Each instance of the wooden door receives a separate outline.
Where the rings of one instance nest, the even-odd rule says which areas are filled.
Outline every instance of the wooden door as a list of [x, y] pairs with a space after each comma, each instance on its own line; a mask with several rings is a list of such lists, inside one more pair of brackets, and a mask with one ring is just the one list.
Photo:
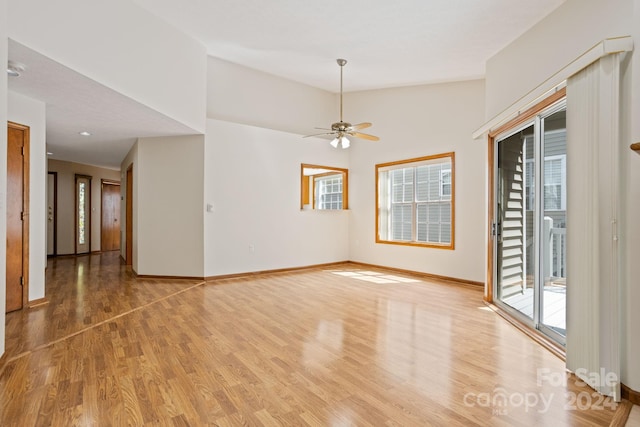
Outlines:
[[29, 128], [25, 126], [9, 123], [8, 127], [7, 150], [7, 195], [6, 242], [7, 246], [6, 253], [6, 312], [22, 309], [28, 299], [28, 220], [29, 216], [28, 207], [29, 165]]
[[48, 172], [47, 197], [47, 256], [55, 256], [57, 253], [57, 172]]
[[91, 249], [91, 177], [83, 175], [76, 175], [75, 180], [76, 193], [75, 202], [75, 242], [76, 254], [83, 254], [90, 253]]
[[120, 249], [120, 183], [103, 180], [101, 185], [102, 189], [102, 195], [101, 210], [102, 214], [101, 229], [101, 251], [111, 251]]

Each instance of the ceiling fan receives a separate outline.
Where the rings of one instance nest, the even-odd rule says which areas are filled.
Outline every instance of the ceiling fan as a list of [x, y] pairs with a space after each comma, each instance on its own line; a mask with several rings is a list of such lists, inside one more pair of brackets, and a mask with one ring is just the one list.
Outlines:
[[303, 136], [305, 137], [329, 135], [334, 135], [335, 137], [329, 144], [336, 149], [340, 145], [344, 149], [348, 148], [351, 145], [347, 135], [372, 141], [378, 141], [379, 137], [359, 132], [358, 131], [372, 126], [372, 123], [366, 122], [353, 125], [350, 123], [343, 121], [343, 68], [348, 61], [344, 59], [337, 59], [337, 63], [340, 67], [340, 121], [332, 124], [330, 129], [328, 128], [314, 128], [321, 130], [330, 131], [322, 133]]

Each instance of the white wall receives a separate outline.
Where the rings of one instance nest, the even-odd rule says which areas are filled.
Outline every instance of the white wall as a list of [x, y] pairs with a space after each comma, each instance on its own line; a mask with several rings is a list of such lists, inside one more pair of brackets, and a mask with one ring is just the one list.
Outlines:
[[568, 0], [543, 20], [486, 62], [486, 119], [492, 118], [527, 93], [601, 41], [606, 38], [630, 35], [633, 28], [639, 25], [637, 19], [634, 20], [633, 5], [634, 0]]
[[215, 58], [208, 57], [207, 117], [215, 119], [251, 125], [304, 135], [321, 132], [313, 127], [329, 127], [331, 123], [339, 120], [339, 103], [336, 95], [319, 89]]
[[640, 55], [637, 50], [640, 37], [640, 0], [618, 0], [605, 2], [596, 0], [567, 0], [563, 5], [526, 33], [489, 60], [487, 64], [487, 97], [486, 118], [492, 117], [505, 109], [512, 103], [543, 82], [587, 50], [606, 38], [632, 35], [636, 43], [635, 51], [623, 62], [621, 121], [621, 148], [622, 200], [623, 210], [620, 224], [621, 234], [620, 246], [622, 307], [622, 383], [640, 392], [640, 366], [637, 362], [640, 351], [640, 336], [637, 332], [637, 326], [640, 322], [640, 311], [636, 309], [640, 301], [640, 265], [637, 261], [637, 255], [640, 251], [640, 224], [637, 220], [640, 216], [640, 155], [629, 150], [630, 143], [640, 141], [640, 123], [637, 119], [640, 115]]
[[206, 108], [206, 51], [202, 45], [132, 2], [125, 0], [114, 0], [106, 2], [98, 0], [62, 0], [54, 2], [38, 0], [8, 0], [9, 28], [8, 35], [14, 40], [108, 87], [158, 111], [200, 132], [204, 132]]
[[133, 165], [137, 182], [137, 211], [133, 211], [137, 221], [133, 224], [137, 229], [137, 273], [141, 275], [204, 277], [203, 217], [204, 213], [203, 199], [204, 189], [204, 135], [177, 137], [141, 138], [138, 141], [137, 165]]
[[[7, 133], [3, 131], [0, 134], [0, 218], [6, 218], [6, 183], [7, 171], [6, 164], [7, 142]], [[8, 62], [7, 27], [7, 0], [0, 0], [0, 63], [4, 64]], [[0, 280], [0, 358], [5, 352], [5, 321], [6, 299], [6, 280]], [[0, 73], [0, 123], [6, 123], [7, 119], [7, 102], [8, 94], [6, 73]], [[0, 245], [0, 278], [6, 278], [6, 245]], [[0, 242], [6, 242], [6, 221], [0, 221]]]
[[205, 143], [205, 204], [212, 204], [215, 212], [205, 213], [205, 276], [211, 276], [305, 266], [349, 260], [349, 211], [300, 211], [300, 171], [302, 162], [344, 168], [348, 167], [348, 151], [332, 149], [327, 140], [315, 138], [304, 139], [295, 134], [209, 119]]
[[75, 174], [91, 176], [91, 252], [101, 251], [101, 222], [102, 216], [101, 207], [101, 179], [120, 181], [120, 174], [118, 170], [107, 169], [94, 166], [50, 159], [48, 163], [48, 171], [57, 172], [57, 255], [64, 255], [73, 254], [75, 250], [75, 218], [74, 214], [76, 201], [75, 196]]
[[[350, 149], [351, 204], [350, 233], [350, 260], [405, 269], [484, 283], [485, 261], [485, 172], [487, 165], [485, 144], [472, 140], [471, 133], [483, 123], [484, 82], [478, 80], [464, 82], [349, 93], [344, 98], [352, 114], [350, 122], [371, 121], [374, 125], [366, 131], [379, 136], [381, 140], [377, 142], [355, 140]], [[455, 151], [455, 250], [449, 250], [375, 243], [375, 164]]]
[[46, 157], [46, 130], [45, 103], [13, 92], [8, 91], [8, 120], [30, 127], [30, 149], [29, 210], [29, 300], [44, 298], [45, 294], [46, 240], [41, 237], [46, 235], [47, 178]]

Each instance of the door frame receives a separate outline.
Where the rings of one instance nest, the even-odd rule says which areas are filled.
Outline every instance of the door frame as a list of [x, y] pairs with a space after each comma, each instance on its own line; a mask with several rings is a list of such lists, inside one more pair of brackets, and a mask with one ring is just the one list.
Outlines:
[[53, 197], [53, 252], [50, 256], [57, 256], [57, 208], [58, 176], [58, 172], [54, 171], [48, 171], [48, 175], [52, 175], [54, 180]]
[[92, 208], [92, 176], [81, 174], [75, 174], [74, 185], [74, 254], [78, 256], [78, 179], [88, 179], [89, 183], [88, 211], [87, 226], [88, 247], [89, 249], [87, 253], [82, 253], [82, 255], [89, 254], [91, 253], [91, 240], [92, 230], [91, 226]]
[[498, 138], [510, 129], [516, 128], [533, 119], [545, 110], [566, 97], [566, 86], [536, 104], [508, 122], [491, 131], [488, 136], [488, 201], [487, 234], [487, 279], [484, 291], [484, 300], [497, 310], [499, 314], [560, 358], [564, 359], [565, 353], [564, 346], [541, 330], [535, 328], [522, 318], [521, 313], [505, 308], [503, 304], [496, 304], [494, 292], [496, 286], [497, 250], [496, 239], [497, 235], [496, 210], [497, 198], [496, 191], [497, 176], [496, 157], [496, 142]]
[[132, 266], [132, 259], [133, 251], [132, 247], [133, 235], [133, 163], [126, 169], [126, 210], [125, 217], [126, 215], [125, 238], [125, 265]]
[[21, 309], [28, 307], [29, 301], [29, 228], [30, 230], [29, 212], [30, 204], [29, 206], [30, 170], [30, 127], [28, 126], [9, 121], [7, 123], [8, 128], [12, 128], [22, 131], [24, 136], [23, 143], [23, 189], [22, 194], [23, 198], [22, 203], [22, 239], [23, 243], [22, 252], [22, 275], [23, 279], [22, 290], [22, 305]]
[[487, 240], [488, 244], [487, 249], [487, 281], [485, 285], [484, 300], [489, 303], [494, 303], [494, 293], [496, 260], [495, 245], [495, 220], [496, 190], [495, 185], [497, 181], [495, 159], [495, 149], [496, 139], [507, 130], [518, 126], [532, 119], [543, 110], [549, 107], [566, 96], [566, 88], [562, 88], [550, 96], [523, 112], [514, 119], [491, 131], [488, 136], [488, 165], [489, 169], [488, 178], [488, 195]]
[[120, 181], [113, 180], [109, 179], [101, 179], [101, 191], [100, 198], [101, 202], [100, 223], [100, 231], [101, 241], [100, 239], [101, 247], [101, 252], [105, 252], [102, 238], [103, 234], [103, 229], [104, 225], [103, 221], [104, 209], [104, 186], [107, 185], [117, 186], [119, 189], [121, 185]]

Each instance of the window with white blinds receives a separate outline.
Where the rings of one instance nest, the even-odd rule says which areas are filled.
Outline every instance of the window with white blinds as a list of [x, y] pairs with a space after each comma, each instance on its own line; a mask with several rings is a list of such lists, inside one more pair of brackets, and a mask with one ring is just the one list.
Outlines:
[[433, 246], [453, 249], [454, 163], [454, 152], [403, 161], [376, 165], [377, 187], [377, 242]]
[[566, 210], [566, 178], [565, 174], [566, 168], [565, 164], [566, 160], [566, 155], [562, 155], [545, 158], [544, 165], [544, 210]]
[[335, 211], [348, 209], [348, 169], [330, 166], [326, 166], [302, 163], [300, 170], [300, 210], [331, 210]]
[[[544, 165], [544, 211], [562, 211], [566, 210], [566, 155], [545, 156]], [[526, 206], [527, 210], [533, 210], [533, 202], [535, 195], [535, 187], [534, 166], [533, 159], [528, 159], [526, 162], [525, 181], [526, 185]]]
[[343, 209], [343, 178], [341, 174], [336, 175], [315, 177], [315, 191], [316, 193], [314, 199], [316, 204], [315, 209], [326, 209], [330, 210]]

